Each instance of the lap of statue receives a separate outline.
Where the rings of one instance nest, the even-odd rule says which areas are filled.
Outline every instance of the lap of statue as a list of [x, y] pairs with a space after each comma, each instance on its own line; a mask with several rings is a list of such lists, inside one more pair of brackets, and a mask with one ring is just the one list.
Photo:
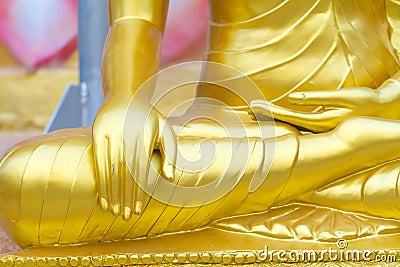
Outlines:
[[[361, 118], [356, 118], [344, 123], [331, 133], [301, 136], [294, 130], [291, 134], [287, 127], [283, 135], [272, 139], [251, 138], [245, 142], [240, 139], [228, 139], [220, 138], [215, 140], [216, 157], [224, 157], [226, 147], [233, 144], [234, 150], [250, 143], [253, 149], [246, 163], [237, 161], [238, 165], [227, 171], [227, 177], [238, 177], [237, 170], [243, 170], [231, 191], [219, 198], [203, 205], [185, 206], [185, 199], [180, 206], [152, 197], [158, 193], [147, 194], [142, 214], [127, 221], [101, 209], [98, 200], [91, 143], [91, 127], [58, 131], [24, 141], [11, 150], [3, 159], [0, 166], [0, 215], [2, 225], [13, 239], [22, 247], [43, 245], [80, 243], [131, 239], [187, 230], [200, 229], [222, 219], [246, 215], [255, 216], [270, 209], [298, 202], [341, 209], [358, 214], [393, 219], [399, 218], [397, 192], [400, 152], [398, 148], [399, 122]], [[181, 172], [181, 178], [175, 184], [196, 188], [203, 183], [208, 183], [220, 170], [212, 167], [207, 171], [197, 174]], [[171, 183], [159, 175], [162, 162], [160, 154], [154, 153], [148, 179], [154, 186], [155, 190], [162, 190], [161, 181]], [[352, 156], [356, 157], [366, 153], [365, 141], [370, 151], [377, 147], [384, 152], [371, 153], [360, 161], [348, 162], [349, 148], [354, 149]], [[193, 154], [195, 139], [187, 137], [179, 140], [183, 153]], [[275, 149], [268, 171], [263, 169], [261, 164], [266, 164], [271, 142]], [[315, 154], [315, 144], [326, 145], [324, 156]], [[342, 198], [346, 188], [347, 198], [345, 206], [338, 202], [338, 198]], [[332, 164], [342, 164], [344, 168], [330, 168]], [[173, 191], [166, 194], [172, 199], [177, 193]], [[342, 147], [344, 140], [353, 146]], [[254, 187], [257, 177], [263, 181]], [[320, 168], [327, 168], [322, 178]], [[318, 157], [320, 167], [315, 166]], [[240, 225], [235, 221], [231, 226]], [[351, 133], [346, 138], [341, 135]], [[306, 148], [313, 142], [312, 148]], [[360, 131], [354, 132], [355, 126]]]
[[[0, 212], [3, 226], [13, 239], [23, 246], [78, 243], [102, 240], [104, 241], [128, 239], [170, 231], [177, 231], [183, 226], [190, 213], [196, 213], [197, 209], [193, 208], [181, 212], [181, 207], [174, 207], [148, 197], [144, 213], [139, 216], [135, 216], [129, 221], [125, 221], [120, 217], [115, 217], [109, 212], [103, 211], [98, 203], [91, 140], [91, 128], [80, 128], [63, 130], [25, 140], [11, 149], [1, 162], [0, 171], [2, 207]], [[159, 177], [161, 158], [159, 154], [155, 154], [152, 159], [153, 167], [149, 173], [149, 181], [156, 181]], [[195, 228], [197, 224], [205, 224], [200, 221], [201, 215], [197, 222], [187, 223], [187, 229]], [[169, 224], [157, 222], [160, 216], [167, 220]], [[171, 223], [177, 213], [181, 214], [174, 219], [181, 222]], [[181, 184], [187, 184], [187, 179], [182, 179]], [[191, 146], [187, 141], [185, 148]], [[128, 173], [127, 178], [132, 179]]]

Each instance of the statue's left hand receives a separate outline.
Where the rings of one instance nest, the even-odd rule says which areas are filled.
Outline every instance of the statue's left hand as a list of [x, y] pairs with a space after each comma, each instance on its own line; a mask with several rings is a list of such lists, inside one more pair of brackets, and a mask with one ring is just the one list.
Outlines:
[[263, 100], [253, 100], [250, 105], [251, 113], [257, 116], [259, 114], [268, 116], [272, 113], [274, 118], [296, 125], [314, 132], [326, 132], [334, 129], [340, 123], [349, 118], [359, 116], [367, 116], [391, 119], [395, 119], [399, 117], [400, 113], [396, 107], [398, 100], [389, 97], [385, 99], [379, 89], [375, 90], [370, 88], [362, 87], [358, 88], [348, 88], [332, 91], [297, 92], [289, 95], [289, 102], [296, 105], [316, 106], [322, 106], [321, 111], [311, 112], [303, 112], [295, 111], [277, 106], [269, 103]]

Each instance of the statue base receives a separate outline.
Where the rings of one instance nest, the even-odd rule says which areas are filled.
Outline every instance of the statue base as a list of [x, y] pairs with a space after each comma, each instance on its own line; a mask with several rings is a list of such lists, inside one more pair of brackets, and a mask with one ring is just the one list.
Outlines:
[[35, 247], [7, 255], [0, 256], [0, 267], [23, 266], [122, 266], [145, 265], [182, 265], [187, 266], [211, 264], [226, 265], [244, 265], [269, 266], [279, 264], [284, 265], [297, 263], [301, 264], [305, 263], [316, 266], [326, 263], [333, 263], [337, 266], [361, 266], [381, 264], [388, 264], [388, 266], [397, 266], [396, 262], [400, 261], [400, 250], [396, 250], [400, 238], [400, 234], [394, 234], [356, 239], [347, 241], [343, 239], [333, 242], [318, 242], [307, 240], [285, 240], [256, 235], [245, 235], [218, 229], [206, 228], [192, 232], [184, 232], [176, 234], [167, 234], [157, 237], [144, 239], [102, 243], [94, 243], [69, 246]]

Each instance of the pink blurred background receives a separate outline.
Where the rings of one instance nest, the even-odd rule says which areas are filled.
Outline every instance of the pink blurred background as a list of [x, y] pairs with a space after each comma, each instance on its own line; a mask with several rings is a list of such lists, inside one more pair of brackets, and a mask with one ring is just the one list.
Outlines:
[[[77, 0], [1, 0], [0, 5], [0, 40], [16, 58], [20, 62], [25, 66], [31, 69], [35, 69], [42, 66], [52, 66], [61, 64], [73, 54], [77, 47], [78, 23], [78, 7]], [[171, 0], [163, 47], [162, 64], [168, 64], [186, 58], [200, 57], [205, 44], [208, 17], [207, 6], [207, 0]]]

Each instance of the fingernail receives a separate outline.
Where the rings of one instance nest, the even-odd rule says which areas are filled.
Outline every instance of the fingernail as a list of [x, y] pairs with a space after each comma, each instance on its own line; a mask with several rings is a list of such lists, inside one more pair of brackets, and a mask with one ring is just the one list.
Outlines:
[[304, 93], [294, 92], [296, 93], [291, 93], [289, 96], [290, 99], [292, 103], [301, 103], [303, 102], [305, 98], [305, 94]]
[[129, 207], [125, 207], [124, 210], [123, 215], [123, 219], [124, 221], [128, 221], [130, 220], [132, 215], [132, 211]]
[[101, 206], [104, 211], [108, 211], [109, 207], [108, 202], [105, 198], [101, 198], [100, 202]]
[[118, 216], [120, 213], [120, 205], [118, 204], [114, 204], [116, 205], [112, 205], [112, 211], [113, 215]]
[[163, 169], [163, 173], [164, 171], [165, 178], [172, 180], [174, 180], [174, 166], [168, 163], [164, 164]]
[[135, 204], [135, 214], [137, 215], [141, 215], [142, 211], [142, 205], [143, 205], [141, 201], [137, 201]]

